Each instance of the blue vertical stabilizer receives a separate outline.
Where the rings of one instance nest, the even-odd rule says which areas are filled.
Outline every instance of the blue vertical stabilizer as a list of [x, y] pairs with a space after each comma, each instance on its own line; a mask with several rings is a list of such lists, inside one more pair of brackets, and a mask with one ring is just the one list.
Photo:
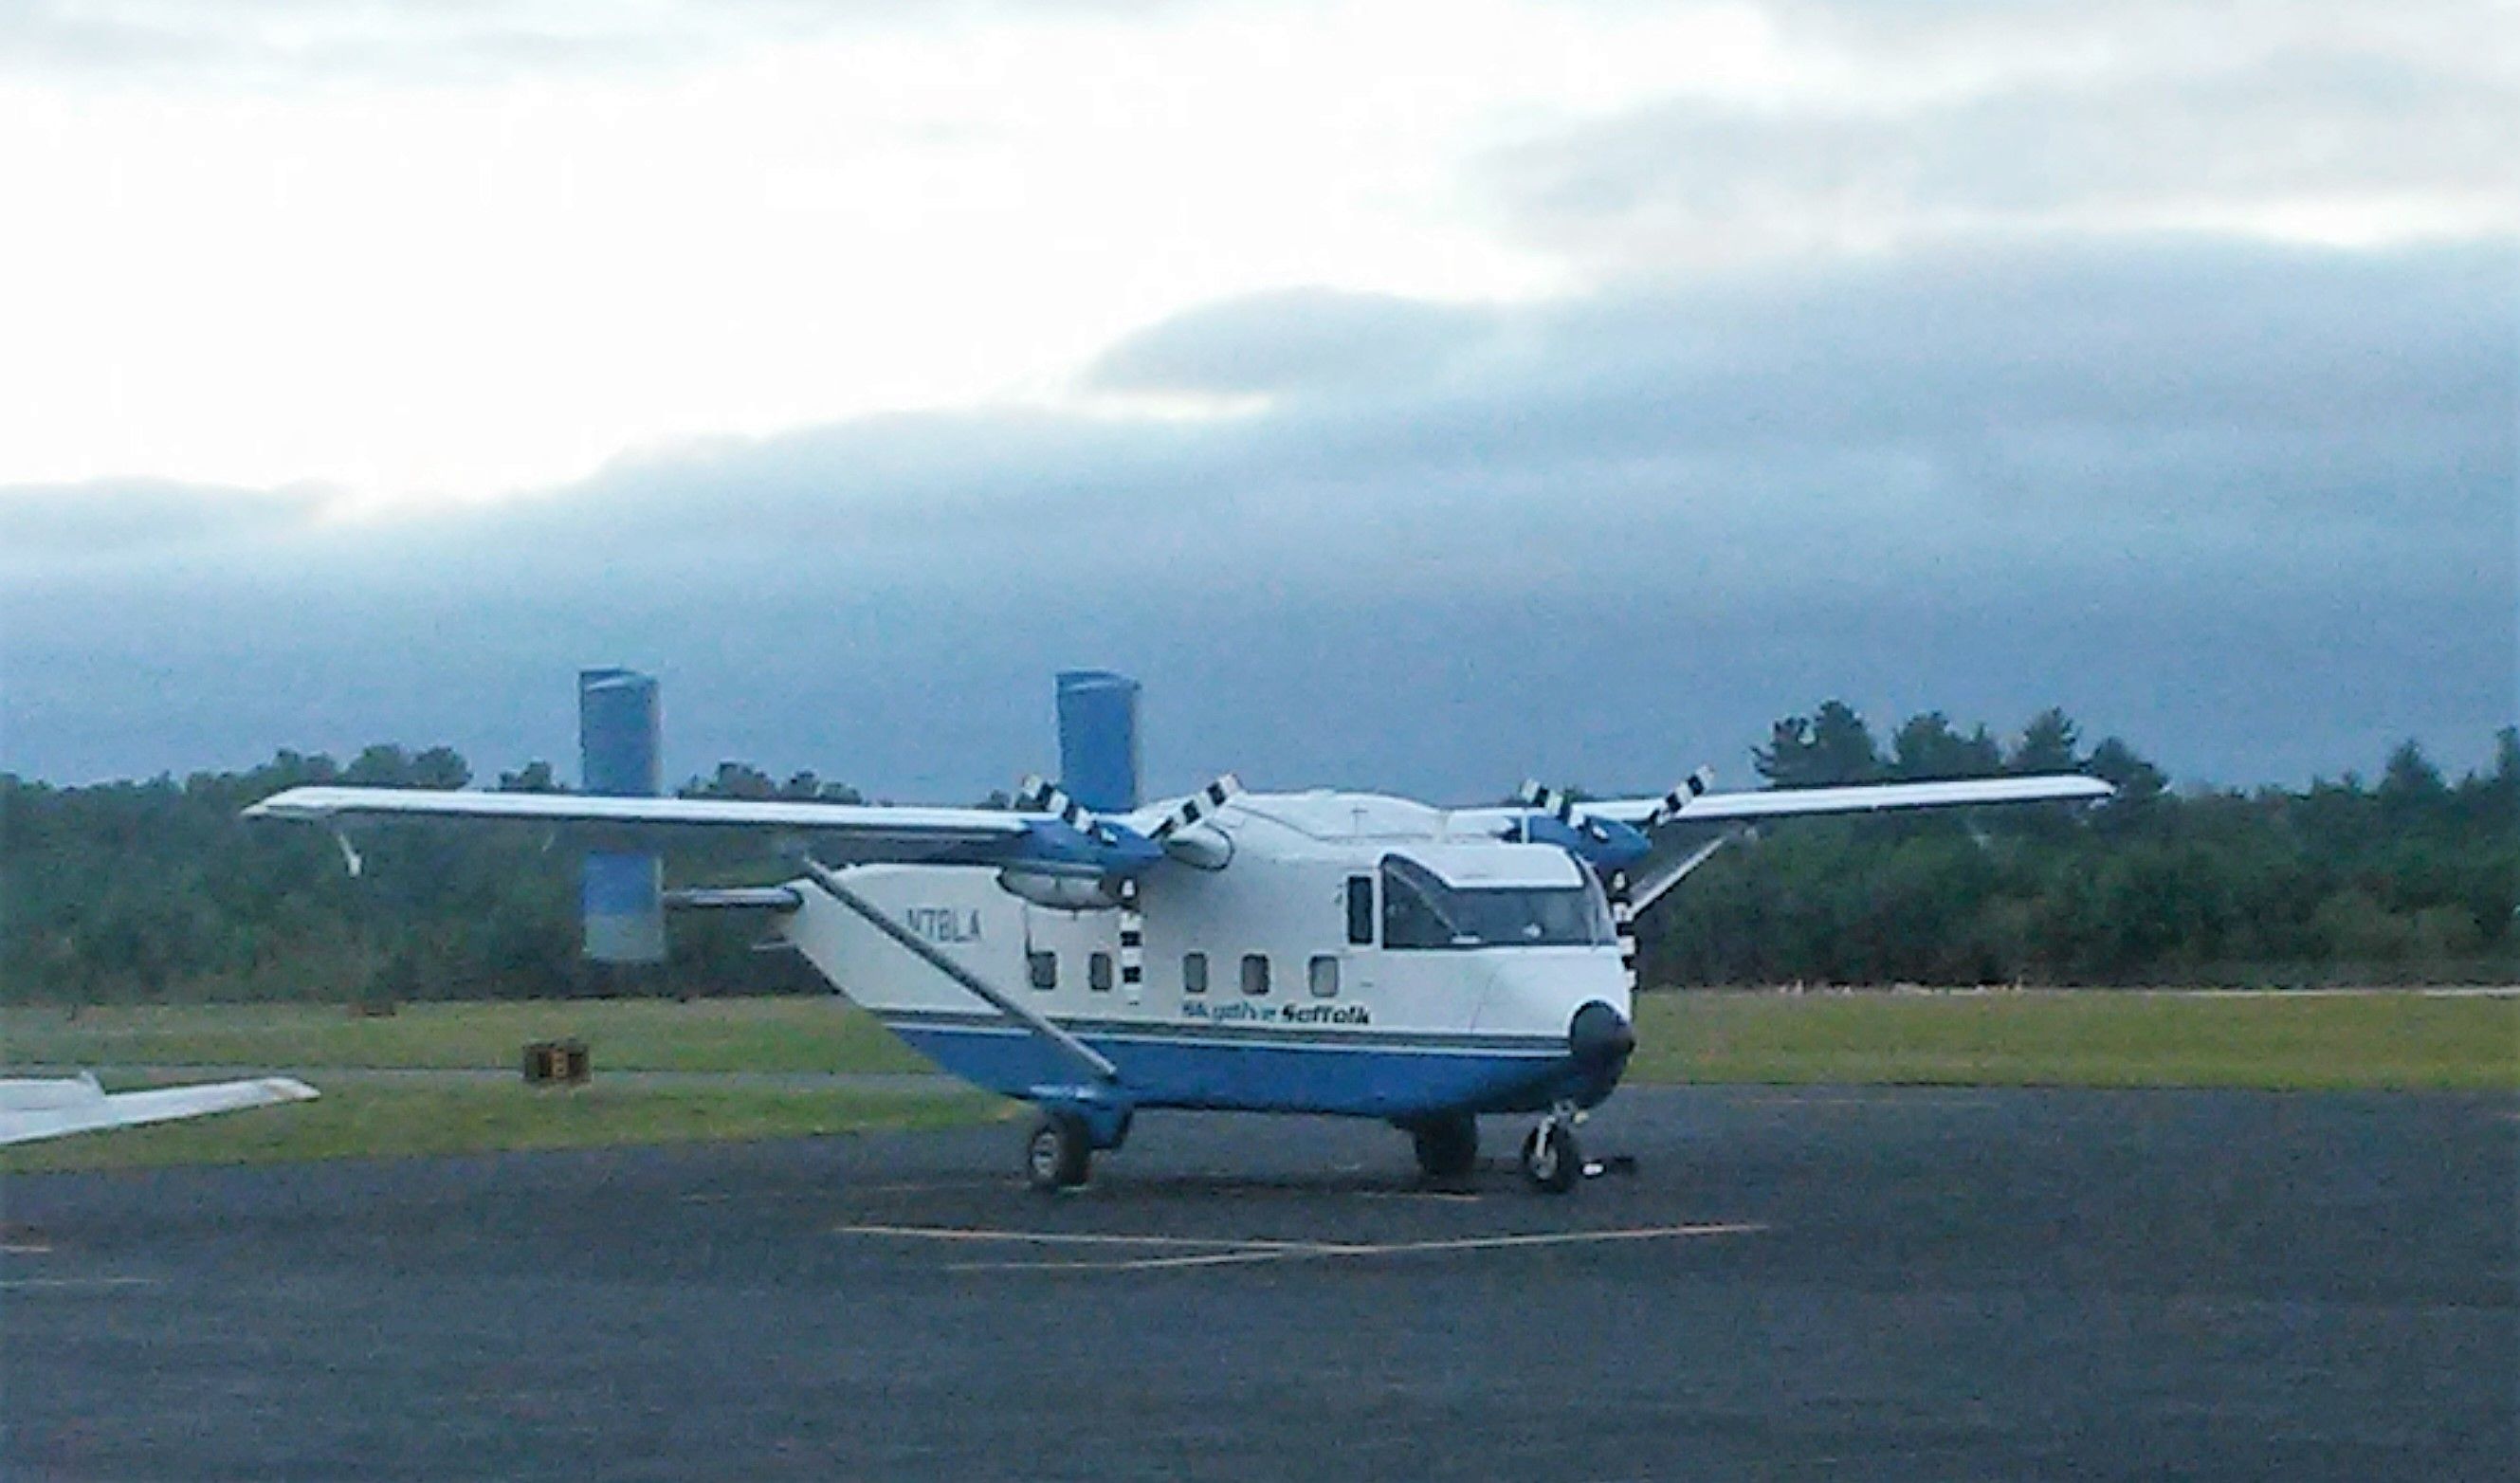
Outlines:
[[[660, 713], [657, 681], [628, 669], [599, 668], [579, 672], [581, 786], [590, 794], [653, 797], [662, 791]], [[584, 956], [611, 964], [653, 964], [665, 957], [660, 862], [656, 855], [591, 852], [585, 859], [582, 898]]]
[[1061, 671], [1056, 679], [1061, 786], [1076, 802], [1097, 813], [1122, 813], [1140, 805], [1138, 717], [1139, 683], [1125, 676], [1101, 670]]

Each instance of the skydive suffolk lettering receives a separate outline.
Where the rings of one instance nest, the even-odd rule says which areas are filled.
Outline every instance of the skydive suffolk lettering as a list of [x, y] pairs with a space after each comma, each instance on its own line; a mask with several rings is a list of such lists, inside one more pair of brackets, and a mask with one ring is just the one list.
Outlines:
[[1182, 1018], [1222, 1023], [1272, 1023], [1313, 1025], [1335, 1024], [1371, 1024], [1371, 1011], [1363, 1005], [1310, 1005], [1279, 1006], [1236, 1002], [1214, 1005], [1192, 1000], [1181, 1007]]

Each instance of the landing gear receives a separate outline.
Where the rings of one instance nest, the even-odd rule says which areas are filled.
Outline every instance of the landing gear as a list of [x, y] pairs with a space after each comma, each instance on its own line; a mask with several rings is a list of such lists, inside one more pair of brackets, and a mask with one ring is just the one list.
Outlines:
[[1027, 1144], [1025, 1165], [1028, 1183], [1036, 1190], [1052, 1191], [1082, 1186], [1088, 1178], [1092, 1149], [1091, 1138], [1085, 1120], [1072, 1112], [1049, 1111], [1040, 1116]]
[[1465, 1112], [1443, 1116], [1409, 1125], [1421, 1176], [1430, 1181], [1447, 1182], [1465, 1179], [1475, 1171], [1478, 1154], [1478, 1130], [1475, 1116]]
[[1571, 1108], [1562, 1108], [1547, 1116], [1526, 1136], [1521, 1150], [1521, 1167], [1526, 1182], [1542, 1192], [1564, 1193], [1573, 1189], [1584, 1172], [1583, 1156], [1573, 1131], [1578, 1114]]

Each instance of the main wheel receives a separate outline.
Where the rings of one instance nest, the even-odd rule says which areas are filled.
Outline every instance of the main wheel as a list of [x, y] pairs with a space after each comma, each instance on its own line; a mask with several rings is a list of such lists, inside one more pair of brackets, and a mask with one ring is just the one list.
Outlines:
[[1045, 1112], [1036, 1123], [1026, 1147], [1026, 1173], [1029, 1184], [1037, 1190], [1053, 1191], [1082, 1186], [1088, 1177], [1092, 1148], [1084, 1121], [1070, 1113]]
[[1478, 1153], [1478, 1130], [1475, 1115], [1460, 1113], [1414, 1124], [1410, 1127], [1419, 1171], [1427, 1179], [1440, 1182], [1467, 1178], [1476, 1168]]
[[1536, 1126], [1523, 1142], [1520, 1164], [1526, 1181], [1536, 1190], [1551, 1193], [1564, 1193], [1574, 1188], [1582, 1169], [1582, 1154], [1571, 1128], [1560, 1122], [1548, 1121]]

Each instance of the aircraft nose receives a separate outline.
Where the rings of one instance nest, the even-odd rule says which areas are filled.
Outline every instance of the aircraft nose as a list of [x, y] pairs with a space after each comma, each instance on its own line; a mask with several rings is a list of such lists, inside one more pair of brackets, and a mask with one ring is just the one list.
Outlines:
[[1568, 1036], [1570, 1055], [1578, 1063], [1592, 1067], [1604, 1067], [1622, 1062], [1635, 1049], [1637, 1042], [1635, 1033], [1629, 1021], [1611, 1005], [1596, 1000], [1583, 1005], [1572, 1018]]

